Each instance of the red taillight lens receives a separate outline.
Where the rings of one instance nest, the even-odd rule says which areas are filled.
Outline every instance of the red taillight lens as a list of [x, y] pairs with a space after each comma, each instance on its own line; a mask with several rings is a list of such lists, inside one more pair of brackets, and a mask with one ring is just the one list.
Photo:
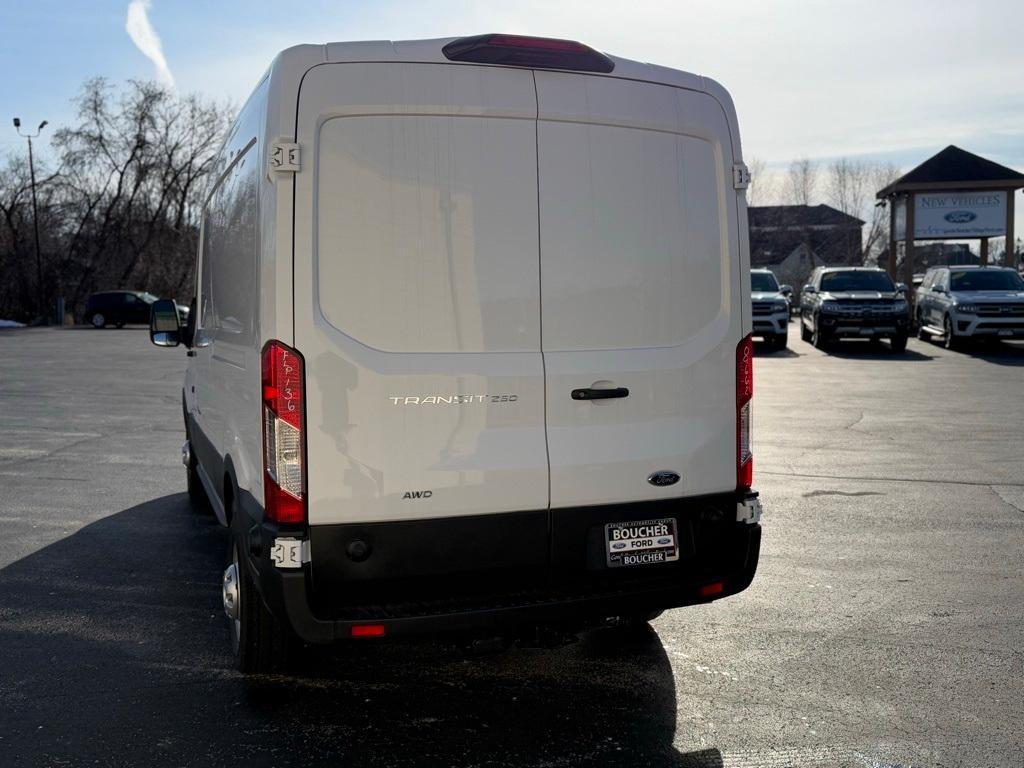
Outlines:
[[264, 457], [264, 505], [267, 518], [278, 523], [302, 523], [306, 520], [304, 412], [304, 366], [302, 358], [296, 351], [277, 341], [270, 341], [264, 348], [262, 356], [262, 382]]
[[614, 62], [606, 56], [578, 42], [567, 40], [503, 34], [486, 34], [452, 41], [443, 47], [443, 53], [448, 59], [454, 61], [534, 68], [555, 69], [608, 73], [614, 69]]
[[368, 625], [356, 625], [351, 627], [351, 637], [380, 637], [385, 635], [385, 629], [384, 625], [376, 624]]
[[751, 402], [753, 394], [753, 345], [752, 336], [747, 336], [737, 345], [736, 358], [736, 437], [737, 487], [741, 489], [750, 488], [753, 483], [753, 458], [751, 448]]
[[721, 594], [724, 590], [724, 582], [717, 582], [705, 585], [700, 588], [700, 595], [703, 597], [709, 597]]
[[590, 52], [592, 49], [578, 42], [569, 40], [500, 34], [493, 34], [488, 37], [487, 44], [494, 46], [516, 47], [530, 49], [560, 51], [580, 53]]

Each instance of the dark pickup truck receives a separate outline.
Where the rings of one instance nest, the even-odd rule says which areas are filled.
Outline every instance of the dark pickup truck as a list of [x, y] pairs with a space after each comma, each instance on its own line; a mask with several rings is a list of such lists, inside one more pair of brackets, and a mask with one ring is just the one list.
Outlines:
[[905, 286], [893, 282], [885, 271], [874, 268], [844, 267], [832, 268], [820, 267], [815, 269], [802, 291], [800, 306], [801, 338], [820, 349], [826, 348], [832, 341], [845, 338], [857, 338], [873, 340], [888, 339], [893, 352], [905, 351], [909, 330], [909, 313]]

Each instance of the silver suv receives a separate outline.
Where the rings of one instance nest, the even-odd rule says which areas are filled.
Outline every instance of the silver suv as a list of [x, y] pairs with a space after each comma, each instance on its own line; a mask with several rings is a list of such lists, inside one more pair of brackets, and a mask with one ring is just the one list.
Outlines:
[[954, 348], [968, 340], [978, 338], [1024, 338], [1024, 280], [1014, 269], [992, 266], [946, 266], [929, 269], [916, 296], [915, 318], [918, 328], [918, 337], [925, 340], [941, 335], [946, 348]]
[[751, 292], [753, 319], [753, 335], [762, 337], [769, 346], [776, 349], [784, 349], [787, 345], [787, 341], [790, 312], [790, 296], [793, 290], [787, 285], [779, 285], [773, 272], [767, 269], [751, 269]]

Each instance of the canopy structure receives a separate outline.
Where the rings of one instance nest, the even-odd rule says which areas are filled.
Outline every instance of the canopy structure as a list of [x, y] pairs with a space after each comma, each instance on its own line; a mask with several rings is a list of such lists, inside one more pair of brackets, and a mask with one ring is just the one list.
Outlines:
[[990, 237], [1006, 236], [1006, 266], [1017, 266], [1014, 245], [1014, 192], [1024, 187], [1024, 174], [951, 145], [877, 192], [876, 197], [891, 204], [888, 272], [896, 278], [897, 242], [905, 242], [904, 272], [906, 285], [911, 286], [914, 272], [913, 245], [916, 240], [980, 239], [981, 264], [988, 264], [988, 242]]

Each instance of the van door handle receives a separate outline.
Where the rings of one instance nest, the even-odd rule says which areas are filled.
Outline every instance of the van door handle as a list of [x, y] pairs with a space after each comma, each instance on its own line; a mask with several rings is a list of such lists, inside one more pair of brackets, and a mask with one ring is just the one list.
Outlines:
[[629, 389], [621, 387], [620, 388], [602, 389], [589, 388], [577, 389], [572, 390], [571, 395], [572, 399], [577, 400], [593, 400], [617, 398], [623, 398], [629, 396]]

